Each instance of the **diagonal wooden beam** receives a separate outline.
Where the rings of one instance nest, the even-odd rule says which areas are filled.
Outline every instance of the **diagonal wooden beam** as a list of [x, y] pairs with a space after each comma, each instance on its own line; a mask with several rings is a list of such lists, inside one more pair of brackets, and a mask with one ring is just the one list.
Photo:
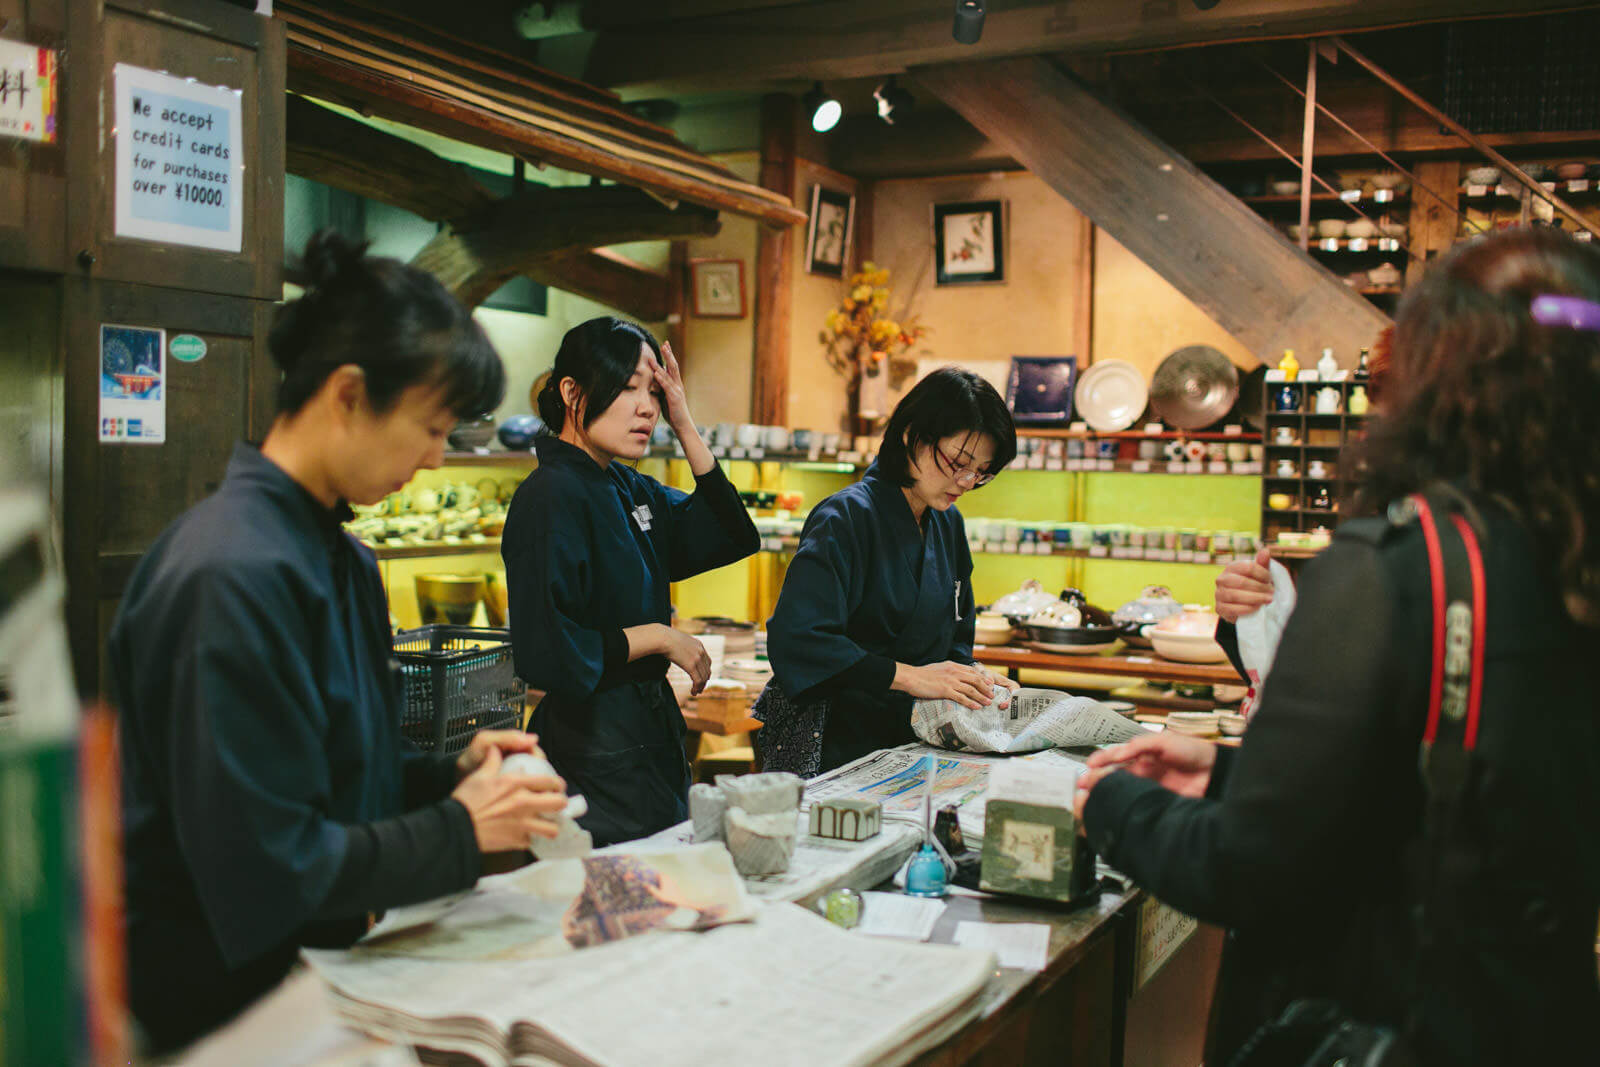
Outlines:
[[512, 277], [534, 270], [547, 270], [560, 258], [599, 247], [633, 241], [713, 236], [721, 229], [715, 212], [685, 205], [670, 210], [642, 191], [620, 186], [589, 186], [560, 188], [535, 187], [498, 203], [488, 214], [467, 227], [444, 229], [412, 259], [412, 265], [435, 275], [462, 302], [474, 308]]
[[927, 68], [916, 72], [917, 81], [950, 105], [1167, 280], [1262, 359], [1275, 361], [1282, 347], [1307, 351], [1331, 345], [1343, 360], [1353, 363], [1356, 350], [1370, 345], [1389, 319], [1285, 238], [1247, 206], [1157, 139], [1041, 58], [1025, 58]]
[[[470, 226], [473, 220], [489, 217], [496, 205], [495, 197], [462, 166], [443, 159], [426, 148], [295, 95], [287, 97], [287, 171], [407, 211], [429, 220], [455, 226]], [[597, 248], [557, 253], [529, 262], [524, 273], [538, 283], [586, 297], [646, 322], [658, 322], [666, 317], [669, 293], [668, 277], [613, 252]]]

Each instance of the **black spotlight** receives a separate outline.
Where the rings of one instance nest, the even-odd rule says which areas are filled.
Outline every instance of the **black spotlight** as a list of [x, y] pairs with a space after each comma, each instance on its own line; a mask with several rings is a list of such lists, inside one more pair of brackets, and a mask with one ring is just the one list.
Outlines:
[[1193, 0], [1194, 6], [1200, 10], [1204, 11], [1209, 10], [1217, 6], [1219, 0]]
[[894, 76], [890, 76], [888, 80], [875, 89], [873, 95], [876, 102], [878, 115], [887, 124], [894, 124], [897, 113], [902, 117], [914, 107], [914, 99], [909, 92], [898, 86]]
[[985, 14], [984, 0], [955, 0], [953, 34], [956, 41], [965, 44], [975, 44], [981, 39]]
[[802, 98], [803, 105], [810, 116], [813, 129], [818, 132], [828, 132], [837, 124], [842, 114], [842, 108], [839, 102], [826, 92], [819, 80]]

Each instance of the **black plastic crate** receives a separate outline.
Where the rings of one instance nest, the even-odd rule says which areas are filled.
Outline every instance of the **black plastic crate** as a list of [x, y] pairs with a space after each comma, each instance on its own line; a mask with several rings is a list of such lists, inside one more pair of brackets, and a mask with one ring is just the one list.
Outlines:
[[515, 675], [509, 634], [507, 630], [446, 625], [430, 625], [397, 633], [394, 638], [395, 655], [400, 665], [404, 702], [401, 720], [401, 733], [425, 751], [456, 753], [464, 749], [477, 731], [485, 729], [521, 729], [526, 686]]

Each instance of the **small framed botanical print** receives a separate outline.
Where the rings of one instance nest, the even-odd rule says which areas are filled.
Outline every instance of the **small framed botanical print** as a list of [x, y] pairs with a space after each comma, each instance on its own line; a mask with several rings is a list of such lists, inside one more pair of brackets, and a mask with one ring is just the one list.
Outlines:
[[843, 277], [853, 231], [855, 196], [814, 185], [812, 192], [806, 254], [807, 271], [839, 279]]
[[1005, 242], [1005, 200], [988, 200], [933, 204], [933, 235], [935, 251], [936, 285], [948, 285], [1003, 282], [1005, 278], [1004, 258]]
[[692, 313], [699, 317], [743, 318], [747, 310], [742, 259], [711, 259], [692, 259], [689, 264], [691, 276]]

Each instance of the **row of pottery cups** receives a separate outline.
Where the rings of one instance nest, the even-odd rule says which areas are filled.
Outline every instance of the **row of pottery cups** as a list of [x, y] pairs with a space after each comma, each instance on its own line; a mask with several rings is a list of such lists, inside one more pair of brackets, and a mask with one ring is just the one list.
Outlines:
[[1256, 534], [1243, 531], [1215, 531], [1170, 527], [1146, 528], [1123, 524], [1057, 523], [1037, 523], [1018, 520], [969, 517], [965, 521], [969, 545], [980, 551], [1008, 551], [1007, 546], [1035, 545], [1043, 547], [1034, 551], [1062, 549], [1086, 550], [1096, 547], [1154, 549], [1218, 555], [1252, 556], [1257, 548]]
[[[713, 426], [699, 428], [702, 437], [711, 447], [755, 449], [777, 452], [790, 451], [809, 452], [814, 448], [824, 453], [833, 453], [853, 447], [860, 452], [876, 451], [874, 442], [868, 437], [853, 438], [838, 432], [821, 432], [803, 428], [791, 429], [779, 426], [748, 424], [719, 423]], [[661, 445], [668, 441], [656, 441]], [[662, 427], [658, 427], [658, 438]]]

